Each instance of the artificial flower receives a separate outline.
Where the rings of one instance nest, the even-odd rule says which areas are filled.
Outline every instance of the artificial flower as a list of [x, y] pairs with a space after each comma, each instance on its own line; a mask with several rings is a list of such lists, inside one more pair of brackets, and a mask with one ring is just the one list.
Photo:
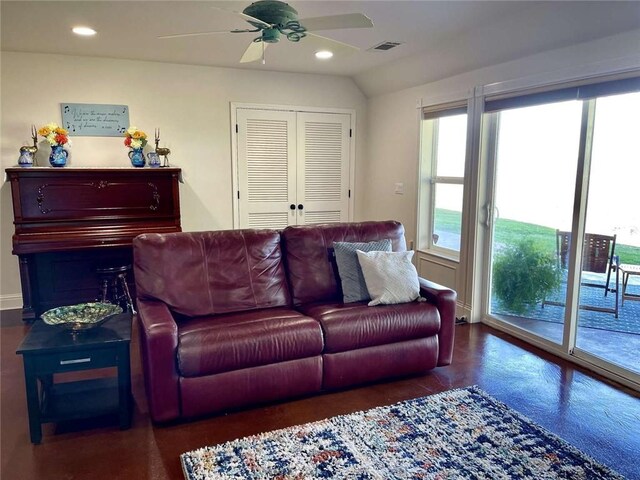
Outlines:
[[56, 144], [62, 145], [66, 144], [68, 140], [68, 138], [66, 135], [58, 133], [59, 134], [55, 135], [55, 141], [58, 143]]
[[125, 135], [125, 139], [124, 143], [127, 147], [135, 149], [139, 149], [144, 147], [147, 143], [147, 136], [145, 132], [141, 130], [134, 126], [131, 126], [126, 130]]
[[51, 122], [42, 127], [38, 130], [38, 134], [45, 138], [46, 141], [52, 146], [57, 146], [66, 144], [69, 142], [67, 130], [61, 127], [57, 124], [53, 122]]

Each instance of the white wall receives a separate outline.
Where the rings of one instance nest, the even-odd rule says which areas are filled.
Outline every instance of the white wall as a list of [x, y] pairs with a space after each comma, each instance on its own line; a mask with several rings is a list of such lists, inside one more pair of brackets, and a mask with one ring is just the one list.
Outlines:
[[[640, 29], [615, 36], [534, 55], [517, 60], [473, 71], [428, 84], [366, 99], [351, 79], [343, 77], [266, 72], [94, 58], [1, 52], [1, 155], [3, 168], [16, 165], [19, 147], [29, 140], [30, 125], [60, 120], [59, 102], [129, 104], [131, 123], [150, 132], [158, 126], [162, 132], [162, 144], [172, 148], [171, 163], [184, 168], [186, 184], [180, 185], [184, 231], [232, 228], [230, 120], [229, 102], [284, 104], [352, 108], [357, 110], [356, 183], [355, 219], [396, 219], [405, 224], [408, 241], [416, 238], [417, 179], [419, 139], [417, 102], [422, 98], [464, 91], [475, 86], [587, 66], [637, 54], [640, 43]], [[17, 258], [11, 255], [12, 216], [9, 184], [3, 184], [0, 191], [0, 308], [20, 306]], [[120, 138], [77, 137], [73, 139], [71, 166], [107, 165], [112, 166], [130, 166], [126, 150]], [[461, 284], [457, 287], [462, 303], [469, 301], [468, 288]], [[46, 166], [49, 147], [42, 144], [39, 163]], [[394, 183], [404, 183], [404, 195], [394, 195]], [[465, 275], [458, 274], [455, 282], [462, 282]], [[408, 73], [398, 69], [395, 74], [401, 76]]]
[[[84, 103], [125, 104], [129, 106], [131, 123], [153, 135], [154, 128], [161, 128], [161, 145], [171, 148], [170, 163], [183, 169], [185, 181], [180, 187], [183, 230], [190, 231], [232, 228], [231, 151], [230, 102], [349, 108], [356, 110], [357, 120], [356, 171], [360, 172], [364, 160], [366, 99], [351, 79], [345, 77], [271, 72], [56, 55], [1, 52], [1, 149], [2, 169], [16, 165], [20, 146], [29, 142], [30, 126], [61, 121], [60, 102]], [[0, 190], [0, 309], [21, 307], [17, 256], [11, 255], [11, 236], [13, 232], [10, 185], [4, 182]], [[131, 166], [121, 138], [72, 137], [70, 167], [95, 166]], [[39, 165], [48, 166], [49, 145], [41, 144], [38, 159]], [[356, 178], [356, 210], [362, 203], [362, 181]]]
[[[640, 29], [630, 32], [568, 47], [537, 54], [514, 61], [472, 71], [443, 80], [370, 98], [368, 108], [367, 165], [364, 174], [366, 188], [361, 214], [364, 218], [377, 219], [395, 218], [405, 224], [407, 240], [416, 239], [419, 143], [419, 118], [417, 106], [422, 98], [446, 96], [453, 93], [463, 93], [474, 87], [523, 78], [557, 74], [560, 79], [569, 72], [593, 72], [606, 69], [607, 65], [616, 61], [637, 61], [640, 68], [640, 58], [638, 54], [640, 43]], [[467, 282], [470, 274], [460, 274], [460, 267], [454, 262], [439, 260], [441, 268], [444, 263], [454, 269], [453, 275], [448, 269], [441, 270], [446, 278], [439, 279], [436, 273], [434, 280], [447, 284], [453, 281], [459, 296], [459, 303], [470, 307], [471, 296], [470, 287]], [[404, 195], [394, 194], [394, 183], [404, 183]], [[431, 272], [423, 271], [422, 275], [431, 276]], [[397, 71], [396, 75], [403, 75], [403, 71]]]

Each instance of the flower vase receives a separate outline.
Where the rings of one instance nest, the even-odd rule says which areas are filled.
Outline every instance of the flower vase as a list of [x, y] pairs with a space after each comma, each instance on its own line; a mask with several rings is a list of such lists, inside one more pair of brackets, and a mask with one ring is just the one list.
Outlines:
[[26, 168], [32, 167], [34, 162], [34, 158], [33, 153], [21, 147], [20, 152], [20, 156], [18, 161], [18, 165], [21, 167]]
[[49, 157], [49, 161], [52, 167], [64, 167], [66, 164], [68, 155], [68, 151], [64, 150], [62, 145], [51, 146], [51, 152]]
[[149, 167], [154, 168], [160, 167], [161, 163], [158, 154], [155, 152], [150, 152], [146, 154], [149, 162]]
[[143, 154], [142, 148], [134, 148], [129, 151], [128, 154], [129, 157], [133, 166], [139, 168], [144, 167], [146, 162], [145, 158]]

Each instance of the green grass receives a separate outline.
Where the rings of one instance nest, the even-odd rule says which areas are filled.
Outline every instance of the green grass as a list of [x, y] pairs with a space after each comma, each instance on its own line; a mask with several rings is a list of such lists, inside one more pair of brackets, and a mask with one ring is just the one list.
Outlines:
[[[494, 241], [500, 244], [507, 245], [513, 245], [520, 239], [524, 237], [531, 238], [538, 244], [551, 252], [555, 253], [556, 247], [556, 234], [555, 229], [538, 225], [506, 219], [497, 219], [495, 223], [494, 237]], [[437, 230], [460, 235], [461, 223], [461, 213], [459, 212], [442, 209], [436, 209], [436, 222]], [[616, 253], [620, 259], [620, 263], [640, 265], [640, 247], [621, 244], [616, 244]]]

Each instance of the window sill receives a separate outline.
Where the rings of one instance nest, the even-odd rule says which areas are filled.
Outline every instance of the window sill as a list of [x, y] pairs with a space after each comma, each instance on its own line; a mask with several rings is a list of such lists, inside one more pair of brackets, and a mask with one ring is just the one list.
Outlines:
[[434, 257], [439, 259], [446, 260], [453, 263], [459, 264], [460, 260], [459, 255], [454, 254], [439, 250], [425, 249], [417, 249], [418, 254], [425, 255], [429, 257]]

